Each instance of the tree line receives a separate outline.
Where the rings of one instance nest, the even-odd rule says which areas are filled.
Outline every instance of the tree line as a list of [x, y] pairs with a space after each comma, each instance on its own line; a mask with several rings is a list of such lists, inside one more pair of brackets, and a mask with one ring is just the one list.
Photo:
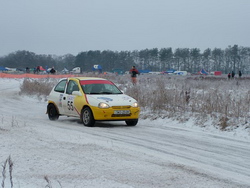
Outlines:
[[54, 67], [59, 71], [65, 68], [69, 70], [75, 67], [80, 67], [85, 72], [93, 71], [92, 70], [93, 65], [101, 65], [104, 71], [111, 71], [114, 69], [121, 69], [125, 71], [130, 69], [133, 64], [140, 70], [161, 71], [165, 71], [171, 69], [186, 71], [192, 73], [196, 73], [202, 69], [202, 68], [209, 72], [214, 71], [222, 71], [223, 73], [236, 72], [240, 70], [246, 74], [250, 73], [250, 47], [240, 47], [237, 45], [229, 46], [225, 49], [217, 48], [212, 49], [208, 48], [202, 52], [197, 48], [178, 48], [174, 50], [171, 48], [162, 48], [160, 49], [156, 48], [139, 50], [129, 51], [116, 51], [106, 50], [102, 51], [96, 50], [92, 50], [79, 53], [75, 56], [71, 54], [67, 54], [62, 56], [50, 55], [42, 55], [27, 51], [16, 51], [0, 58], [0, 66], [23, 69], [27, 67], [32, 68], [37, 66], [50, 67]]

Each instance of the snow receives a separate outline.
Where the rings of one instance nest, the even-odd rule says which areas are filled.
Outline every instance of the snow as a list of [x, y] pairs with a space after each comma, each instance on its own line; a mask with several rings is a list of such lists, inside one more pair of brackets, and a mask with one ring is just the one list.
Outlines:
[[[250, 187], [250, 151], [249, 130], [241, 128], [226, 132], [209, 125], [202, 127], [195, 125], [191, 120], [185, 123], [181, 123], [168, 119], [159, 118], [155, 120], [145, 119], [140, 119], [138, 125], [134, 127], [127, 127], [124, 122], [98, 122], [95, 127], [84, 127], [77, 118], [60, 117], [58, 121], [49, 121], [46, 112], [47, 101], [43, 98], [19, 95], [19, 89], [22, 79], [14, 79], [0, 78], [1, 105], [0, 112], [0, 164], [2, 168], [0, 177], [1, 185], [4, 181], [5, 187], [10, 187], [12, 177], [14, 187], [27, 188], [46, 187], [81, 188], [85, 187], [92, 188], [145, 188], [160, 187], [181, 188], [192, 187], [199, 188], [204, 187], [218, 188]], [[4, 165], [9, 156], [14, 165], [10, 175], [8, 162], [6, 166], [6, 178], [3, 177]]]

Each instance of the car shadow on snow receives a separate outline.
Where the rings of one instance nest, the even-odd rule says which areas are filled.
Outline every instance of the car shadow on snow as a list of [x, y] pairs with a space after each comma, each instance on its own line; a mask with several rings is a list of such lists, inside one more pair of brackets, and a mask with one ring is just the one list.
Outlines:
[[107, 121], [98, 121], [96, 122], [94, 127], [107, 128], [123, 127], [127, 127], [128, 126], [124, 123], [126, 122], [120, 121], [113, 122]]
[[[124, 127], [128, 127], [124, 121], [96, 121], [94, 126], [93, 127], [105, 128], [109, 128]], [[84, 126], [82, 122], [78, 119], [70, 119], [66, 120], [63, 121], [66, 121], [70, 123], [78, 123], [80, 125]]]
[[[107, 128], [115, 128], [120, 127], [118, 128], [125, 127], [127, 128], [130, 127], [132, 126], [127, 126], [125, 122], [126, 121], [96, 121], [94, 126], [92, 127]], [[72, 124], [77, 123], [79, 125], [84, 127], [83, 123], [79, 120], [81, 119], [70, 117], [65, 118], [67, 117], [63, 118], [62, 118], [57, 121], [59, 121], [63, 122], [67, 124]]]

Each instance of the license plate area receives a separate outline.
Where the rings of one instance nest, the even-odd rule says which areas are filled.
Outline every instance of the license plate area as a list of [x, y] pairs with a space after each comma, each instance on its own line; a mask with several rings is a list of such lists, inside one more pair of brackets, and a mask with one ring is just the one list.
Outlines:
[[126, 115], [130, 114], [130, 110], [114, 110], [114, 114], [117, 115]]

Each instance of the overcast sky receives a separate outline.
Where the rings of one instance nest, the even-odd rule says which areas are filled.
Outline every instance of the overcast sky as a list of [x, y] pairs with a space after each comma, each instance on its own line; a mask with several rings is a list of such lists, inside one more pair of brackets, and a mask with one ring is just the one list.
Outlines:
[[215, 49], [215, 47], [224, 49], [235, 44], [246, 47], [250, 47], [250, 0], [0, 0], [0, 56], [7, 55], [18, 50], [25, 50], [33, 52], [37, 54], [47, 54], [64, 55], [69, 53], [75, 55], [83, 51], [96, 50], [128, 51], [157, 48], [165, 48], [172, 47], [174, 51], [177, 48], [200, 48], [202, 53], [207, 48]]

